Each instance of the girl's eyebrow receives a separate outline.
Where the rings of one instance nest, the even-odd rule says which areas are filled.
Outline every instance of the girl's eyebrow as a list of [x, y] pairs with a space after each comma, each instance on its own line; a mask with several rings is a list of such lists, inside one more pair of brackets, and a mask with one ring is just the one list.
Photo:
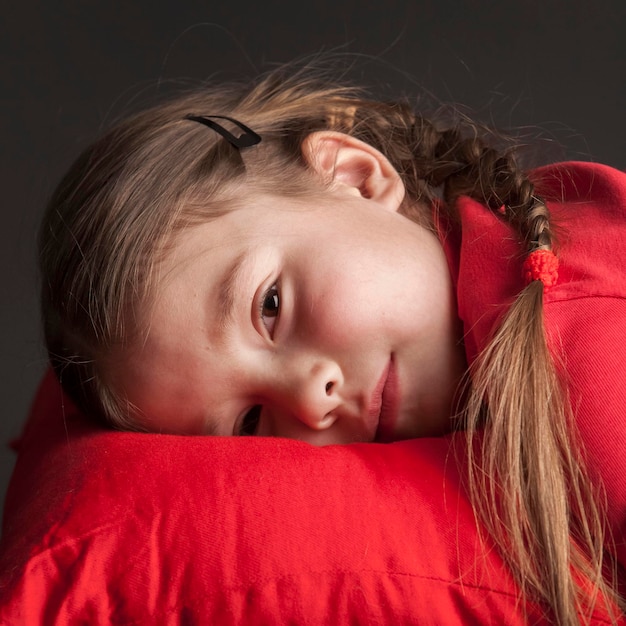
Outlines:
[[217, 321], [218, 327], [221, 331], [225, 331], [233, 322], [236, 297], [238, 288], [241, 284], [241, 276], [246, 265], [247, 253], [242, 251], [235, 259], [225, 272], [218, 284], [217, 291], [218, 300]]

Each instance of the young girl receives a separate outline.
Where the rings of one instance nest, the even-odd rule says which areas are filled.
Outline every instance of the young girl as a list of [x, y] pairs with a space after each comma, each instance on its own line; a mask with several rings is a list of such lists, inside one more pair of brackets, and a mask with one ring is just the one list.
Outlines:
[[380, 102], [310, 69], [281, 68], [251, 84], [201, 88], [139, 114], [113, 128], [79, 158], [53, 196], [43, 222], [40, 243], [43, 312], [49, 356], [64, 387], [87, 413], [98, 415], [117, 427], [172, 433], [293, 437], [318, 445], [359, 441], [386, 442], [462, 429], [467, 433], [468, 489], [478, 515], [499, 546], [527, 598], [542, 602], [558, 624], [590, 623], [597, 606], [609, 607], [617, 621], [624, 604], [618, 592], [626, 564], [625, 393], [626, 236], [626, 175], [607, 167], [573, 162], [526, 172], [516, 164], [516, 150], [468, 119], [427, 119], [403, 102]]

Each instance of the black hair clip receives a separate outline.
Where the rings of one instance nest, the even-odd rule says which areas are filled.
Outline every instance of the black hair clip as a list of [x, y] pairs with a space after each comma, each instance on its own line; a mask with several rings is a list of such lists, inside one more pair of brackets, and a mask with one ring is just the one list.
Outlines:
[[[253, 146], [261, 142], [261, 137], [247, 126], [240, 122], [230, 117], [218, 115], [204, 116], [200, 116], [191, 114], [184, 117], [186, 119], [203, 124], [215, 131], [228, 141], [235, 148], [240, 149]], [[238, 137], [234, 135], [222, 126], [213, 120], [222, 119], [227, 120], [241, 129], [244, 132]]]

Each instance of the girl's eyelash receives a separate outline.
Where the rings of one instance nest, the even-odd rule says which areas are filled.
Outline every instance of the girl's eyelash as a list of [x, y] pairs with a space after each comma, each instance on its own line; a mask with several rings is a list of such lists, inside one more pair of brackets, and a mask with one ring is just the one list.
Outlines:
[[258, 315], [270, 336], [273, 336], [274, 327], [280, 311], [280, 295], [278, 285], [278, 283], [273, 283], [262, 295], [258, 304]]
[[[270, 336], [273, 337], [274, 328], [280, 309], [280, 295], [277, 281], [275, 282], [261, 295], [258, 305], [258, 316]], [[261, 414], [262, 405], [255, 405], [245, 413], [237, 433], [241, 436], [252, 436], [256, 434]]]
[[[258, 304], [258, 316], [272, 338], [276, 319], [279, 315], [280, 305], [280, 296], [277, 282], [273, 283], [262, 295]], [[239, 428], [239, 436], [254, 436], [257, 430], [260, 418], [262, 407], [261, 405], [255, 405], [245, 413]]]
[[254, 436], [257, 430], [260, 418], [261, 410], [261, 405], [256, 405], [247, 411], [242, 420], [238, 435], [242, 436]]

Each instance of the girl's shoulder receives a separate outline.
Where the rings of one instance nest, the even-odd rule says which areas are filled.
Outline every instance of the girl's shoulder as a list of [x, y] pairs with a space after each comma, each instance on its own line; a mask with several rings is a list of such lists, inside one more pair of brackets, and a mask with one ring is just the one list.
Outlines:
[[[626, 301], [626, 184], [626, 173], [605, 165], [577, 162], [565, 162], [536, 169], [531, 176], [539, 194], [546, 198], [556, 233], [556, 249], [559, 260], [559, 278], [557, 284], [545, 293], [546, 304], [593, 298], [612, 298]], [[458, 313], [466, 328], [466, 345], [470, 361], [479, 353], [497, 321], [524, 287], [522, 268], [524, 257], [519, 241], [507, 224], [479, 202], [465, 196], [457, 200], [461, 228], [441, 238], [457, 288]]]
[[[626, 215], [626, 172], [607, 165], [591, 162], [567, 161], [538, 168], [531, 173], [531, 178], [539, 192], [548, 202], [552, 212], [558, 212], [564, 208], [568, 211], [575, 213], [585, 220], [596, 219], [602, 222], [617, 218], [619, 224]], [[558, 214], [554, 216], [558, 220]]]
[[557, 237], [556, 248], [559, 259], [559, 279], [557, 287], [546, 294], [548, 301], [593, 296], [626, 298], [626, 202], [626, 172], [602, 164], [581, 162], [565, 162], [535, 170], [533, 178], [540, 192], [547, 200]]

